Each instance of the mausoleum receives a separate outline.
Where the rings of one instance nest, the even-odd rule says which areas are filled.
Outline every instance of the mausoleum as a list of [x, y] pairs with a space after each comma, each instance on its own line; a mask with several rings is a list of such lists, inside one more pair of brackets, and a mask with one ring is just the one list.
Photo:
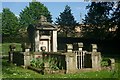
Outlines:
[[40, 53], [42, 49], [45, 49], [46, 52], [57, 52], [57, 27], [51, 23], [47, 22], [47, 21], [46, 17], [42, 16], [41, 17], [41, 18], [39, 22], [36, 26], [36, 30], [35, 45], [35, 51], [40, 51]]

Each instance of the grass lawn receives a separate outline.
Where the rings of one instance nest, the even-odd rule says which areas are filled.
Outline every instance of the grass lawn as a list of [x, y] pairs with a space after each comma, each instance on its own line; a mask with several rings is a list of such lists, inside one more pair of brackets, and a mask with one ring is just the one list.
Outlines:
[[17, 43], [0, 43], [0, 53], [2, 53], [2, 55], [8, 55], [9, 47], [9, 45], [14, 44], [16, 45], [16, 51], [20, 51], [21, 49], [21, 44]]
[[[120, 77], [120, 73], [119, 75], [120, 69], [119, 71], [120, 67], [120, 60], [117, 56], [116, 59], [116, 70], [114, 71], [110, 71], [106, 70], [102, 71], [88, 72], [82, 72], [74, 74], [48, 74], [42, 75], [38, 73], [31, 70], [22, 68], [23, 67], [16, 66], [7, 62], [8, 60], [8, 58], [6, 58], [2, 59], [2, 76], [0, 76], [0, 77], [5, 78], [16, 78], [14, 79], [19, 78], [116, 78]], [[9, 47], [10, 43], [4, 43], [3, 45], [2, 43], [2, 48], [3, 54], [8, 54]], [[17, 46], [17, 50], [20, 50], [20, 44], [16, 43], [15, 43]]]
[[[1, 77], [6, 78], [118, 78], [118, 72], [116, 71], [108, 71], [106, 70], [102, 71], [88, 72], [83, 72], [75, 74], [48, 74], [42, 75], [38, 73], [31, 70], [25, 69], [21, 67], [16, 66], [12, 64], [9, 64], [6, 59], [3, 59], [2, 62], [2, 66], [3, 64], [2, 69], [2, 74], [3, 76]], [[120, 66], [120, 63], [119, 64]]]

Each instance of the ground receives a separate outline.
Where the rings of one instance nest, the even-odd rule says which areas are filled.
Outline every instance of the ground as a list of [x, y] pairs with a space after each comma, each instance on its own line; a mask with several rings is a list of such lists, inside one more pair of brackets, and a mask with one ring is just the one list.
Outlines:
[[[109, 78], [113, 79], [111, 78], [116, 78], [120, 77], [120, 75], [118, 73], [120, 72], [119, 68], [120, 70], [120, 58], [119, 60], [118, 56], [115, 57], [116, 63], [116, 70], [114, 71], [110, 70], [112, 71], [106, 70], [101, 71], [89, 72], [82, 72], [74, 74], [51, 74], [43, 75], [38, 73], [31, 70], [25, 69], [19, 66], [15, 66], [14, 64], [10, 64], [6, 61], [8, 61], [8, 58], [7, 57], [2, 59], [2, 76], [0, 76], [0, 77], [5, 78], [15, 78], [13, 79], [18, 78]], [[9, 54], [7, 53], [8, 51], [8, 45], [11, 43], [4, 43], [6, 44], [1, 44], [3, 45], [2, 47], [4, 51], [2, 54], [5, 55]], [[18, 46], [17, 50], [20, 50], [20, 44], [17, 44], [16, 42], [17, 48]], [[113, 57], [112, 54], [111, 56]]]

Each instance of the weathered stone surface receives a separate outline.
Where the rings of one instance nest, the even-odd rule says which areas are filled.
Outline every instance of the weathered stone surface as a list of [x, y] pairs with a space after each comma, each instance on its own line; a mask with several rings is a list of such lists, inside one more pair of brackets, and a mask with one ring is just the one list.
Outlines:
[[67, 52], [72, 52], [73, 46], [72, 44], [67, 44]]
[[41, 47], [45, 46], [46, 48], [46, 50], [44, 51], [49, 52], [57, 52], [57, 30], [56, 26], [51, 23], [47, 22], [46, 16], [45, 18], [42, 14], [41, 17], [40, 21], [36, 26], [36, 30], [35, 45], [35, 51], [37, 51], [42, 52]]
[[66, 66], [67, 70], [66, 73], [75, 73], [76, 71], [76, 59], [75, 54], [71, 53], [67, 53], [69, 54], [66, 54]]
[[111, 58], [110, 57], [111, 65], [111, 69], [114, 70], [115, 68], [115, 59]]
[[101, 62], [100, 64], [101, 60], [101, 53], [99, 52], [92, 52], [92, 68], [98, 70], [102, 69], [101, 68]]
[[78, 47], [81, 48], [83, 47], [83, 43], [81, 42], [82, 43], [78, 43]]
[[93, 52], [97, 52], [97, 44], [91, 44], [92, 53]]

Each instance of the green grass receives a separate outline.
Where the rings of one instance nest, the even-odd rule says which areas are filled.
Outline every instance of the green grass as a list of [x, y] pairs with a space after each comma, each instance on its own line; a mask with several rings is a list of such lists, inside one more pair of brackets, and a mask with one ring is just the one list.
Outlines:
[[[2, 66], [3, 64], [2, 69], [2, 74], [3, 76], [1, 77], [6, 78], [118, 78], [118, 72], [116, 71], [110, 71], [106, 70], [102, 71], [88, 72], [82, 72], [74, 74], [48, 74], [42, 75], [38, 73], [31, 70], [22, 68], [23, 67], [16, 66], [12, 64], [8, 63], [6, 59], [3, 59], [2, 62]], [[116, 63], [119, 64], [120, 66], [120, 63]]]
[[[8, 57], [7, 59], [2, 59], [2, 77], [5, 78], [118, 78], [118, 75], [120, 78], [120, 73], [119, 75], [120, 69], [119, 71], [120, 67], [120, 60], [117, 56], [115, 59], [116, 59], [116, 71], [110, 71], [106, 70], [102, 71], [88, 72], [82, 72], [75, 74], [50, 74], [42, 75], [38, 73], [31, 70], [22, 68], [23, 67], [16, 66], [7, 62], [8, 61]], [[12, 43], [3, 43], [5, 44], [0, 44], [0, 51], [2, 48], [2, 54], [5, 55], [3, 54], [7, 55], [9, 50], [9, 45]], [[21, 50], [20, 45], [21, 44], [15, 43], [16, 45], [16, 49], [17, 51]]]
[[0, 53], [2, 53], [2, 55], [8, 55], [9, 47], [9, 45], [14, 44], [16, 45], [16, 51], [20, 51], [21, 49], [21, 44], [17, 43], [0, 43]]

